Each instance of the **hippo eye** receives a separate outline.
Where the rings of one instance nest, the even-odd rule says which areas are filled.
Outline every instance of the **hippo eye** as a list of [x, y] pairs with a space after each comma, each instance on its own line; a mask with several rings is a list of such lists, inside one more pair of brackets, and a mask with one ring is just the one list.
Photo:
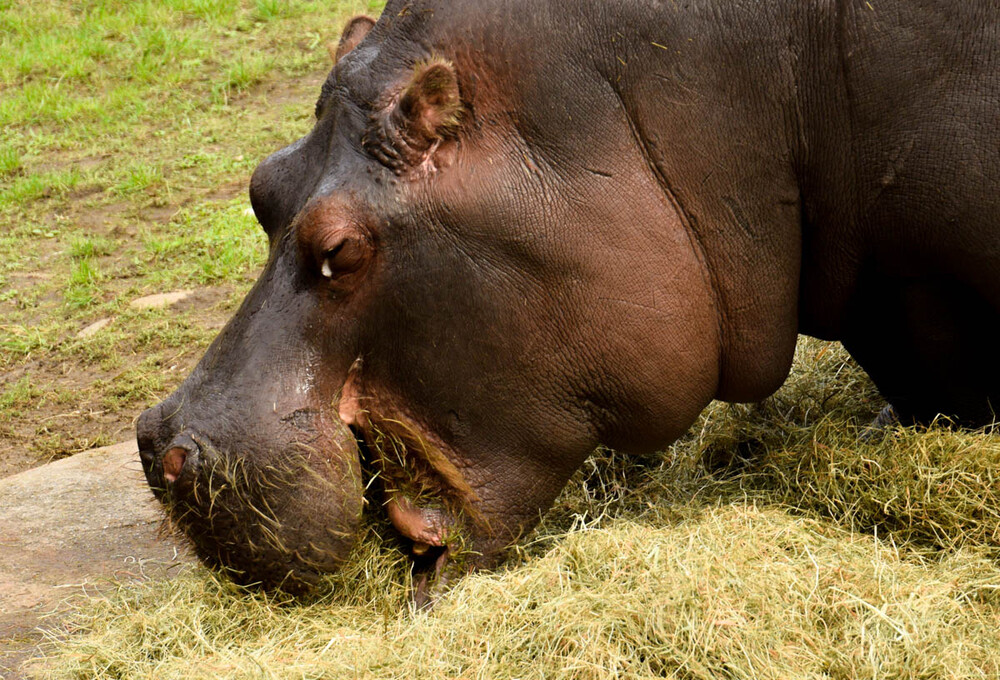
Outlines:
[[339, 290], [349, 289], [361, 280], [375, 253], [375, 238], [363, 221], [359, 219], [340, 201], [329, 198], [316, 200], [295, 218], [295, 235], [303, 265], [307, 266], [314, 281], [323, 281]]
[[320, 273], [325, 279], [332, 280], [357, 271], [363, 267], [369, 258], [371, 249], [366, 240], [362, 237], [345, 230], [337, 234], [338, 239], [334, 245], [323, 250], [318, 258], [320, 265]]

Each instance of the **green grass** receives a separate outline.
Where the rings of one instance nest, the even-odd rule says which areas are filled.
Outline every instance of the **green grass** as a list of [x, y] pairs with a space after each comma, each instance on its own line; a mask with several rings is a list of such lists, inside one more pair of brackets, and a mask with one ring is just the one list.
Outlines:
[[98, 285], [103, 276], [99, 269], [90, 258], [77, 258], [73, 269], [70, 275], [64, 294], [65, 299], [68, 305], [79, 308], [86, 307], [95, 302], [99, 293]]
[[217, 205], [202, 205], [180, 211], [172, 221], [177, 227], [170, 237], [148, 232], [144, 241], [146, 256], [144, 264], [152, 281], [165, 285], [206, 284], [223, 281], [248, 281], [247, 275], [262, 264], [266, 255], [266, 238], [244, 200], [236, 200], [221, 208]]
[[70, 244], [69, 253], [70, 257], [77, 259], [88, 259], [97, 256], [104, 256], [111, 255], [115, 249], [115, 244], [113, 240], [106, 237], [98, 236], [83, 236], [73, 239]]
[[[17, 377], [29, 366], [34, 380], [75, 395], [76, 403], [56, 406], [45, 400], [37, 410], [21, 409], [0, 438], [0, 456], [21, 456], [26, 435], [49, 441], [44, 450], [61, 454], [75, 451], [59, 447], [126, 437], [136, 413], [175, 388], [251, 284], [266, 255], [266, 239], [250, 214], [246, 191], [250, 175], [261, 158], [308, 132], [319, 85], [330, 66], [326, 48], [349, 15], [380, 5], [349, 0], [144, 0], [134, 3], [59, 0], [40, 4], [0, 2], [0, 225], [0, 367]], [[203, 288], [198, 304], [140, 314], [127, 306], [133, 298], [180, 288]], [[95, 404], [116, 417], [87, 425], [61, 416], [62, 412], [85, 412]], [[103, 318], [112, 321], [91, 337], [76, 337], [82, 329]], [[0, 394], [21, 378], [0, 376]], [[138, 380], [141, 371], [163, 374], [159, 380]]]
[[136, 408], [154, 399], [157, 395], [162, 393], [165, 383], [165, 375], [167, 367], [158, 358], [150, 357], [135, 367], [124, 371], [100, 386], [103, 390], [102, 406], [107, 409]]
[[125, 177], [113, 188], [120, 194], [126, 195], [149, 190], [163, 182], [162, 169], [145, 161], [135, 161], [125, 171]]
[[226, 69], [226, 78], [216, 85], [215, 90], [216, 98], [224, 104], [229, 102], [230, 98], [249, 89], [263, 81], [267, 75], [274, 67], [274, 58], [268, 55], [254, 55], [245, 57], [241, 55], [238, 59], [230, 62]]
[[16, 416], [21, 409], [31, 404], [41, 395], [40, 391], [26, 376], [8, 386], [0, 395], [0, 419], [6, 420]]
[[284, 16], [293, 9], [291, 5], [280, 0], [256, 0], [254, 17], [259, 21], [270, 21]]
[[7, 146], [0, 146], [0, 178], [12, 175], [18, 171], [21, 167], [21, 157], [17, 149]]
[[44, 172], [15, 178], [8, 187], [0, 189], [0, 208], [22, 205], [45, 198], [64, 196], [68, 192], [77, 186], [81, 178], [80, 172], [71, 169], [63, 171]]
[[[326, 67], [323, 43], [334, 39], [344, 15], [362, 8], [357, 2], [266, 2], [166, 1], [160, 2], [117, 3], [91, 2], [82, 5], [66, 1], [26, 8], [11, 6], [0, 11], [0, 81], [4, 90], [0, 102], [0, 178], [23, 173], [12, 186], [0, 189], [0, 209], [72, 189], [74, 182], [95, 180], [119, 194], [148, 191], [169, 176], [178, 150], [196, 150], [205, 130], [233, 131], [226, 123], [235, 96], [245, 98], [254, 87], [282, 82], [308, 72], [320, 73]], [[104, 158], [100, 166], [67, 176], [38, 168], [50, 164], [51, 154], [81, 157], [98, 150]], [[260, 140], [230, 139], [229, 149], [253, 147], [253, 158], [278, 145], [271, 134]], [[304, 106], [300, 122], [308, 120], [308, 106]]]
[[63, 330], [60, 326], [53, 324], [46, 324], [45, 329], [19, 324], [2, 324], [0, 330], [0, 367], [9, 367], [17, 361], [52, 350], [57, 343], [57, 339]]

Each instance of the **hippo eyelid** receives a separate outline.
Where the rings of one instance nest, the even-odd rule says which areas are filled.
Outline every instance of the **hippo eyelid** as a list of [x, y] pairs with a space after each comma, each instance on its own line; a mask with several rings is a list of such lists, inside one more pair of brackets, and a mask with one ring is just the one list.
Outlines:
[[344, 239], [339, 242], [332, 248], [324, 252], [322, 256], [321, 274], [326, 278], [333, 278], [333, 262], [337, 256], [343, 249], [348, 239]]
[[342, 277], [352, 275], [365, 268], [365, 265], [371, 254], [371, 245], [365, 237], [352, 234], [342, 235], [337, 242], [329, 248], [321, 252], [317, 259], [321, 275], [329, 281], [338, 280]]

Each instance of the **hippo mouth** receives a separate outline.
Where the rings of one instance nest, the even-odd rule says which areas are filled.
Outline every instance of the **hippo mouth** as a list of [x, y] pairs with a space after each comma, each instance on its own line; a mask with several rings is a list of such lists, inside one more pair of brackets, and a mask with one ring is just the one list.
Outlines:
[[352, 367], [343, 387], [338, 407], [340, 419], [349, 426], [359, 443], [363, 457], [375, 483], [368, 484], [366, 488], [375, 490], [372, 496], [384, 510], [393, 527], [407, 541], [418, 572], [415, 597], [418, 604], [429, 599], [425, 592], [430, 581], [439, 581], [444, 563], [461, 550], [468, 532], [482, 524], [476, 508], [479, 498], [452, 461], [455, 457], [446, 444], [394, 402], [383, 397], [372, 396], [374, 391], [362, 391], [359, 360]]
[[352, 428], [358, 439], [366, 469], [371, 473], [366, 494], [370, 509], [385, 516], [404, 542], [412, 561], [412, 600], [418, 608], [429, 607], [450, 582], [468, 571], [468, 536], [483, 526], [474, 504], [479, 500], [433, 438], [397, 412], [391, 417], [377, 415], [368, 410]]

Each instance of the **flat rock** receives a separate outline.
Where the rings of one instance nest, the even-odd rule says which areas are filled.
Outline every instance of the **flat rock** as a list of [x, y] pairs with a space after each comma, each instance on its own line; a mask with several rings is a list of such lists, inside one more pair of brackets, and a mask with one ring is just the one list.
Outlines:
[[130, 307], [136, 309], [143, 309], [160, 308], [172, 305], [185, 299], [194, 292], [190, 290], [181, 290], [172, 292], [162, 293], [142, 297], [132, 300], [129, 304]]
[[98, 593], [102, 587], [132, 580], [162, 578], [194, 560], [180, 540], [161, 530], [163, 513], [145, 482], [135, 442], [129, 442], [89, 451], [0, 480], [0, 679], [25, 678], [22, 664], [36, 654], [40, 638], [37, 625], [54, 626], [71, 597]]
[[103, 318], [92, 323], [80, 330], [77, 334], [77, 338], [87, 338], [93, 336], [112, 322], [112, 318]]

